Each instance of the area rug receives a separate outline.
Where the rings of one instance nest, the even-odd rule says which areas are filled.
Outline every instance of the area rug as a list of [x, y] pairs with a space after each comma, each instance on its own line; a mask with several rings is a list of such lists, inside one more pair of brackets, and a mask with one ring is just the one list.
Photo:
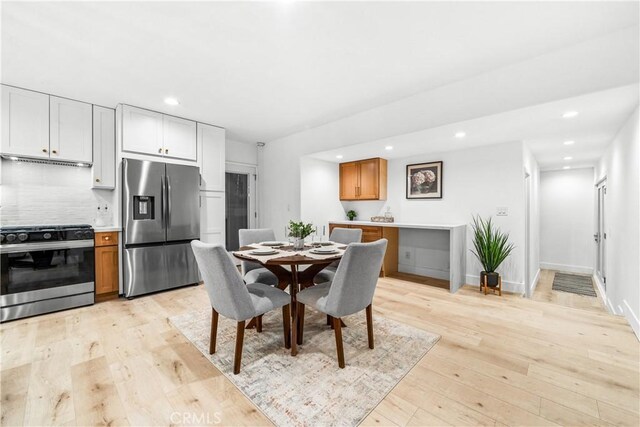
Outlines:
[[278, 310], [264, 315], [262, 334], [250, 329], [245, 333], [241, 372], [237, 375], [232, 374], [236, 326], [236, 322], [219, 317], [217, 351], [214, 355], [208, 355], [211, 312], [207, 310], [171, 317], [170, 322], [190, 341], [246, 396], [277, 426], [354, 426], [359, 424], [412, 368], [439, 340], [440, 336], [374, 314], [375, 350], [368, 349], [365, 312], [344, 318], [347, 327], [342, 327], [346, 365], [344, 369], [338, 368], [334, 332], [326, 323], [324, 315], [309, 309], [305, 318], [304, 342], [295, 358], [283, 345], [282, 312]]
[[557, 291], [568, 292], [581, 295], [595, 297], [597, 296], [593, 286], [592, 278], [590, 276], [562, 273], [555, 273], [552, 289]]

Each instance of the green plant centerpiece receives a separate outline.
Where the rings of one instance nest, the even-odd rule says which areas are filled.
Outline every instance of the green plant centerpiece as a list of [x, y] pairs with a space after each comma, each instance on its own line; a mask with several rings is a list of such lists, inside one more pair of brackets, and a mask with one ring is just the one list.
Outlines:
[[350, 221], [353, 221], [357, 216], [357, 212], [354, 210], [349, 210], [346, 215]]
[[302, 250], [304, 247], [304, 239], [313, 233], [315, 230], [312, 223], [297, 222], [290, 220], [289, 225], [289, 237], [293, 237], [295, 239], [293, 244], [294, 250]]
[[509, 240], [509, 234], [503, 232], [493, 224], [491, 218], [485, 220], [479, 216], [475, 216], [471, 225], [473, 230], [473, 241], [474, 249], [470, 250], [477, 258], [484, 269], [481, 273], [481, 285], [483, 284], [486, 276], [487, 285], [491, 287], [496, 287], [499, 282], [499, 275], [496, 271], [499, 267], [511, 253], [515, 247]]

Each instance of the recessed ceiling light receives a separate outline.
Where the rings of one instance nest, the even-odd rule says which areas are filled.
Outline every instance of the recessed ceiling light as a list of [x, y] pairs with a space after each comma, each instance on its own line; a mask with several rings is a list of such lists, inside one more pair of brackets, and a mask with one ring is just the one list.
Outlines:
[[385, 146], [385, 150], [389, 150], [387, 151], [393, 150], [393, 146]]
[[578, 116], [579, 113], [576, 111], [567, 111], [561, 116], [564, 118], [572, 118]]
[[574, 158], [570, 156], [566, 156], [565, 158], [564, 156], [564, 160], [569, 161], [567, 160], [571, 160]]
[[164, 102], [169, 105], [176, 106], [174, 105], [179, 105], [179, 101], [175, 98], [171, 97], [168, 97], [164, 99]]
[[338, 159], [342, 159], [343, 157], [343, 155], [336, 155], [337, 160]]
[[568, 141], [564, 141], [564, 145], [572, 145], [576, 142], [572, 140], [566, 140]]
[[572, 168], [569, 166], [564, 166], [563, 168], [564, 170], [568, 170]]
[[458, 132], [453, 135], [457, 138], [464, 138], [466, 135], [466, 133], [461, 131], [462, 132]]

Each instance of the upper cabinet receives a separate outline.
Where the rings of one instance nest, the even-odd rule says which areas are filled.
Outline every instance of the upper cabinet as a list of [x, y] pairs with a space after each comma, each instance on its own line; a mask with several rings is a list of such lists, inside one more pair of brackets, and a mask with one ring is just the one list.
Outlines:
[[163, 148], [165, 156], [180, 159], [195, 161], [197, 156], [196, 147], [196, 122], [191, 121], [172, 116], [163, 115]]
[[196, 145], [196, 122], [126, 105], [122, 109], [122, 150], [129, 152], [196, 161], [197, 152]]
[[124, 105], [122, 109], [122, 150], [144, 154], [160, 155], [164, 155], [163, 138], [162, 132], [163, 126], [163, 114], [130, 106]]
[[92, 105], [86, 103], [3, 85], [2, 90], [2, 136], [1, 151], [3, 155], [21, 156], [40, 159], [47, 159], [66, 162], [91, 163], [93, 159], [92, 150]]
[[100, 189], [115, 189], [115, 110], [93, 105], [93, 157], [94, 155], [92, 170], [92, 187]]
[[200, 189], [203, 191], [225, 191], [225, 129], [200, 123], [197, 123], [197, 137], [199, 154], [201, 162], [201, 180]]
[[51, 96], [49, 109], [50, 123], [50, 159], [55, 160], [91, 163], [93, 159], [92, 152], [92, 104]]
[[2, 85], [2, 132], [1, 149], [2, 154], [49, 159], [49, 96], [45, 94]]
[[387, 160], [380, 158], [375, 158], [358, 161], [342, 163], [340, 165], [340, 200], [344, 201], [359, 200], [386, 200], [387, 196]]

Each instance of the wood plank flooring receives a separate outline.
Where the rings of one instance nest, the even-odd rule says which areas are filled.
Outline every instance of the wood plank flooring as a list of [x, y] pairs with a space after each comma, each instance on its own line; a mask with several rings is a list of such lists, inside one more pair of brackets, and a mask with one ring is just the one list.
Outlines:
[[[446, 290], [391, 278], [380, 279], [374, 302], [374, 317], [384, 316], [440, 334], [443, 338], [393, 390], [364, 421], [363, 425], [417, 426], [422, 425], [599, 425], [639, 425], [639, 343], [623, 318], [612, 316], [593, 306], [574, 303], [579, 309], [545, 301], [527, 300], [514, 295], [481, 295], [477, 287], [466, 286], [453, 296]], [[112, 300], [89, 307], [1, 324], [1, 425], [269, 425], [269, 421], [167, 321], [168, 317], [191, 310], [208, 309], [208, 300], [203, 286], [196, 286], [132, 300]], [[543, 271], [539, 290], [550, 289], [553, 274]], [[252, 330], [244, 339], [251, 339]]]

